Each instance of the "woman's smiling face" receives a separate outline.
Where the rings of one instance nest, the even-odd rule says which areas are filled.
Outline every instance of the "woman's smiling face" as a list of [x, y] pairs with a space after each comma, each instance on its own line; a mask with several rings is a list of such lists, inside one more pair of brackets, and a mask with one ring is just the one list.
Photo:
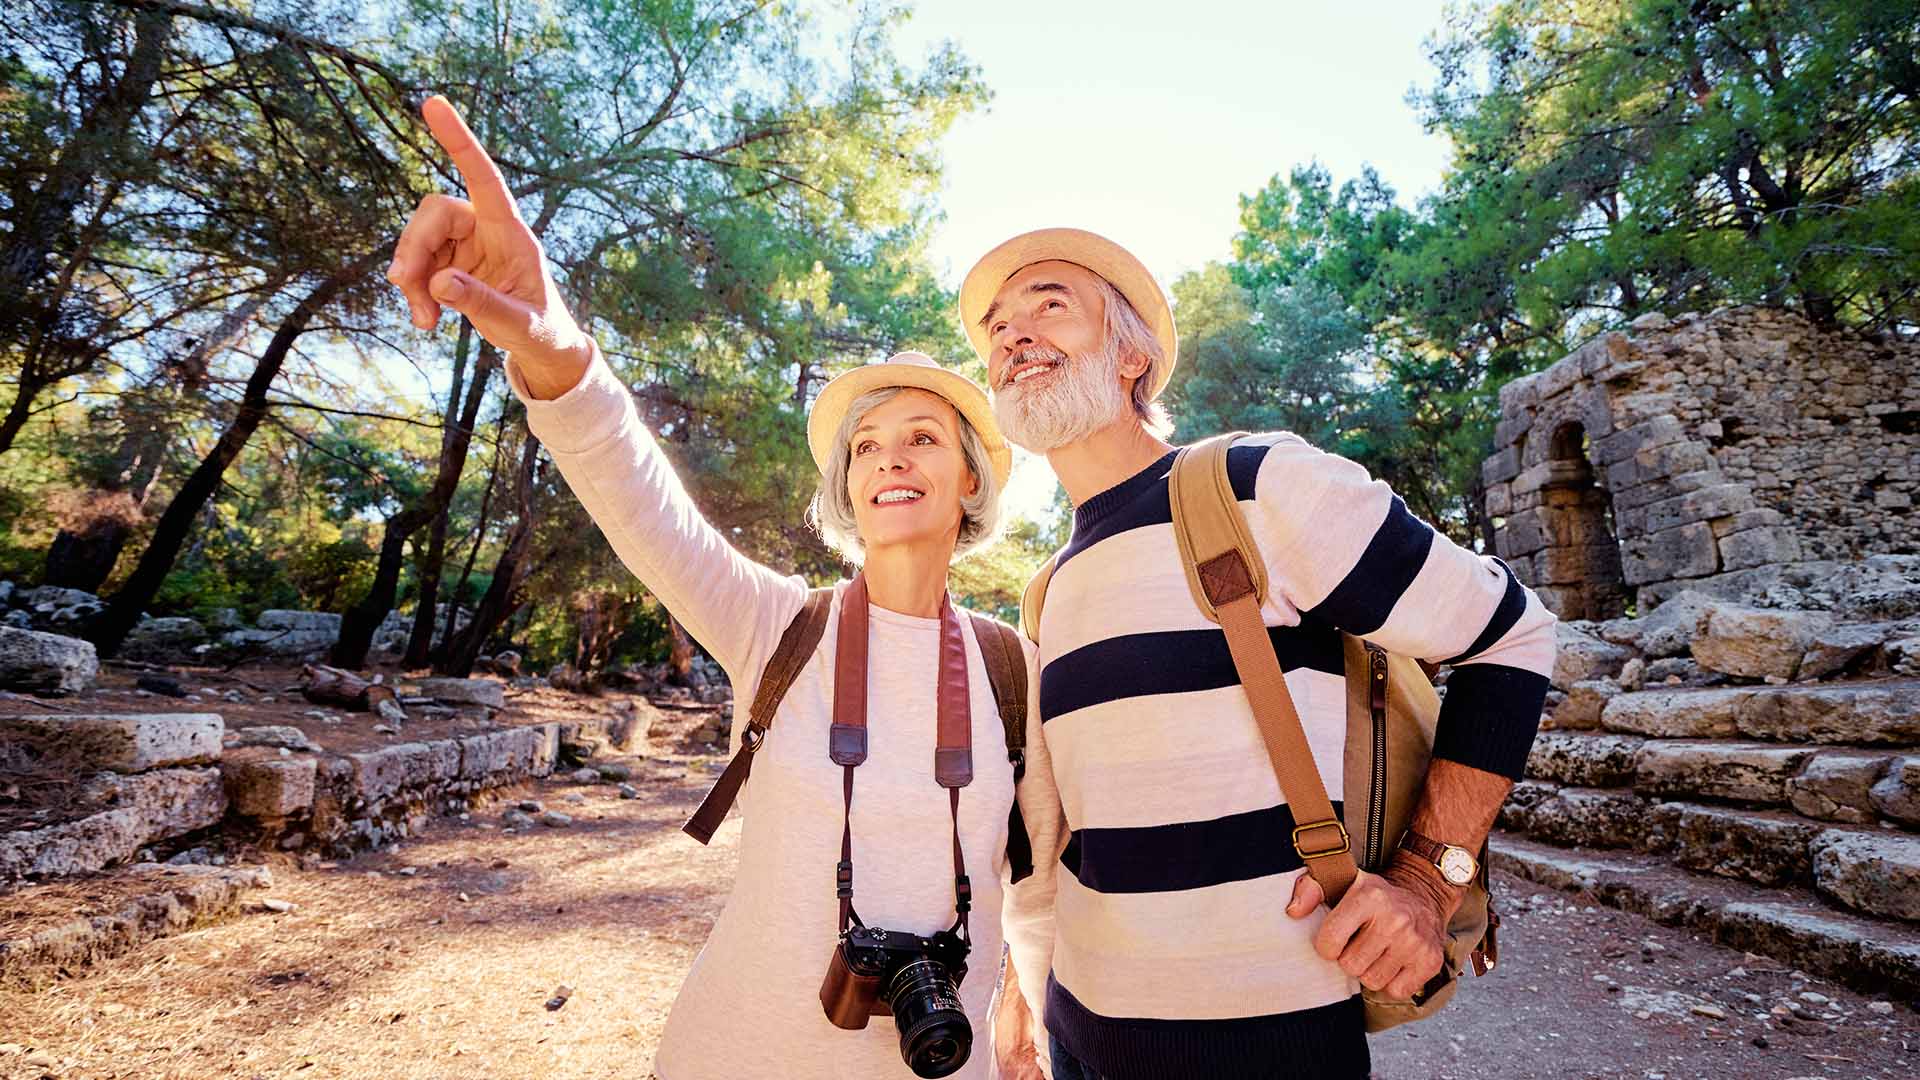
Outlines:
[[957, 540], [963, 512], [960, 499], [975, 492], [979, 483], [967, 468], [960, 440], [960, 420], [957, 410], [941, 396], [917, 389], [906, 389], [861, 416], [850, 437], [847, 491], [863, 545], [869, 553], [880, 547], [944, 538], [950, 548]]

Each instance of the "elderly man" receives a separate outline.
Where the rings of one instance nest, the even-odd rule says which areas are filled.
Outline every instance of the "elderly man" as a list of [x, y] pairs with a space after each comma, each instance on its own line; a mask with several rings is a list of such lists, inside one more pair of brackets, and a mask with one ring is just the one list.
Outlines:
[[1470, 554], [1416, 518], [1382, 481], [1288, 433], [1253, 436], [1228, 451], [1228, 473], [1268, 572], [1272, 594], [1263, 612], [1322, 777], [1339, 778], [1347, 723], [1337, 633], [1346, 630], [1394, 652], [1452, 665], [1429, 772], [1408, 835], [1380, 875], [1363, 873], [1331, 912], [1289, 840], [1291, 820], [1222, 634], [1194, 608], [1170, 523], [1168, 476], [1175, 452], [1165, 412], [1155, 403], [1177, 360], [1173, 316], [1165, 296], [1141, 263], [1117, 244], [1081, 230], [1051, 229], [1015, 237], [986, 255], [966, 276], [959, 301], [965, 329], [987, 363], [998, 416], [1009, 440], [1046, 455], [1076, 508], [1071, 540], [1057, 556], [1038, 637], [1044, 742], [1069, 828], [1065, 849], [1013, 894], [1006, 931], [1021, 973], [1050, 1038], [1054, 1080], [1368, 1076], [1360, 987], [1408, 998], [1440, 969], [1443, 929], [1461, 901], [1460, 856], [1477, 853], [1533, 742], [1554, 656], [1553, 617], [1499, 560]]

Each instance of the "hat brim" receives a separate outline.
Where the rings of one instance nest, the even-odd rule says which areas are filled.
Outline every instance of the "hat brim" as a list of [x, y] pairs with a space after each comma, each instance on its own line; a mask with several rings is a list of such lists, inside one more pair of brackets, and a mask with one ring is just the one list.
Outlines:
[[1155, 398], [1163, 391], [1177, 362], [1178, 341], [1172, 310], [1164, 291], [1144, 265], [1121, 245], [1089, 231], [1070, 228], [1048, 228], [1018, 235], [987, 252], [965, 276], [958, 296], [961, 322], [978, 356], [987, 361], [991, 350], [990, 336], [981, 322], [995, 295], [1011, 276], [1033, 263], [1057, 260], [1076, 264], [1103, 278], [1129, 301], [1155, 335], [1168, 359], [1151, 390]]
[[985, 448], [998, 485], [1004, 487], [1010, 475], [1012, 463], [1010, 448], [999, 428], [992, 406], [984, 390], [970, 379], [940, 367], [905, 363], [874, 363], [850, 370], [829, 381], [816, 398], [808, 418], [808, 442], [814, 461], [824, 476], [832, 459], [835, 438], [850, 404], [870, 391], [893, 387], [920, 389], [941, 397], [972, 425]]

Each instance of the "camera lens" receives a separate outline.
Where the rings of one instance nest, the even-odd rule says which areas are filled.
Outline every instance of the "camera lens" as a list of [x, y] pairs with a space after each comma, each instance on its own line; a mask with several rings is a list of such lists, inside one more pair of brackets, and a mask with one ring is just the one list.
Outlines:
[[973, 1034], [958, 997], [957, 990], [943, 965], [923, 957], [904, 966], [895, 975], [884, 996], [890, 1005], [899, 1031], [902, 1058], [916, 1076], [928, 1078], [946, 1077], [961, 1068], [970, 1056]]

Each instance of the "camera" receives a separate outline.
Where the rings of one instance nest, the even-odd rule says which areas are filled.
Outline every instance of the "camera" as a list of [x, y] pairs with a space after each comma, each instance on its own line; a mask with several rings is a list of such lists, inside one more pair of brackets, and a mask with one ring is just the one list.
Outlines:
[[870, 1017], [891, 1014], [898, 1028], [902, 1059], [917, 1077], [945, 1077], [961, 1068], [970, 1056], [973, 1034], [957, 993], [965, 974], [968, 943], [952, 930], [942, 930], [928, 937], [871, 926], [855, 926], [845, 931], [835, 949], [819, 996], [830, 1022], [846, 1030], [865, 1029]]

